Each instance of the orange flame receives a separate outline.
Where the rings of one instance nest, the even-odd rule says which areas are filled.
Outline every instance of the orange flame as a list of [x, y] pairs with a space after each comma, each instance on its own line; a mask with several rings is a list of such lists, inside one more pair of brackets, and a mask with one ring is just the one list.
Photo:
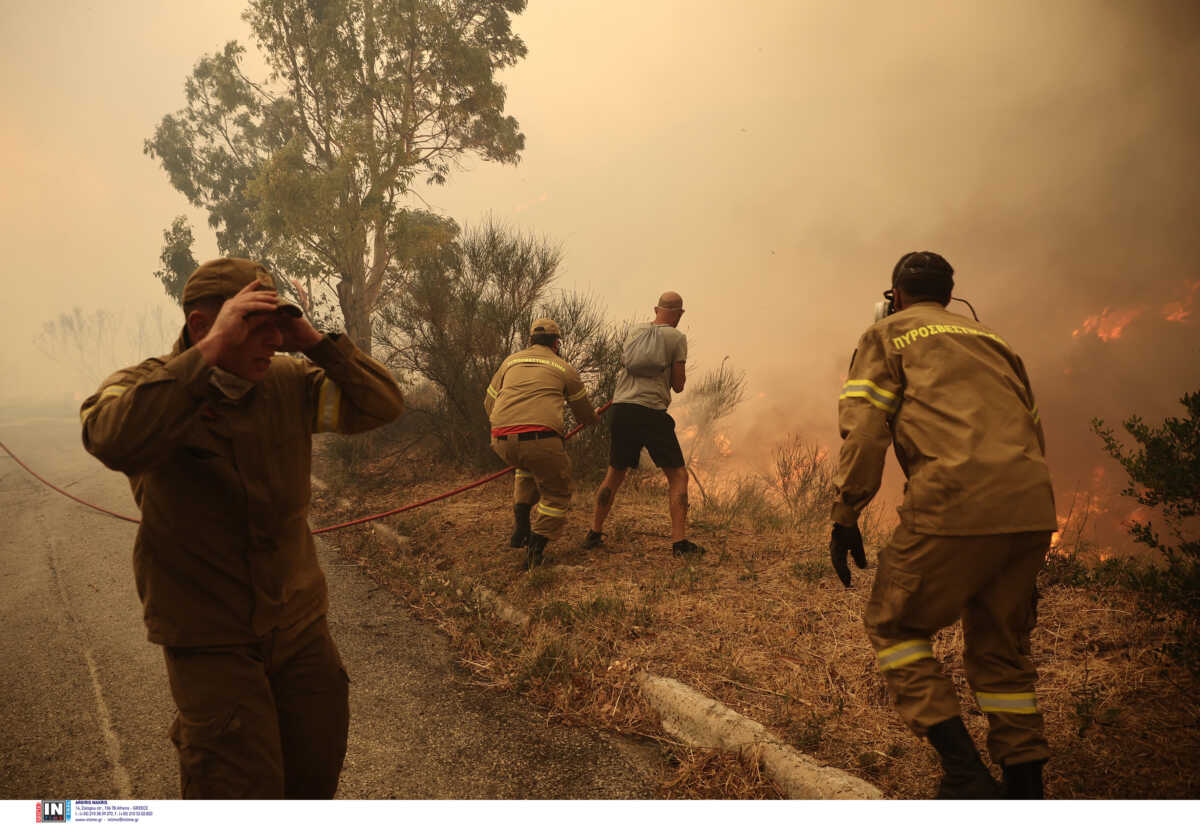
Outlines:
[[1067, 511], [1057, 515], [1058, 530], [1052, 534], [1050, 545], [1052, 551], [1065, 552], [1068, 546], [1064, 544], [1064, 538], [1078, 546], [1086, 528], [1098, 517], [1108, 514], [1111, 510], [1097, 488], [1101, 486], [1106, 473], [1104, 466], [1096, 466], [1091, 473], [1091, 491], [1077, 491], [1072, 495]]
[[1112, 311], [1109, 307], [1105, 307], [1100, 314], [1086, 317], [1080, 327], [1073, 331], [1072, 336], [1078, 338], [1094, 332], [1098, 338], [1105, 342], [1111, 341], [1121, 337], [1126, 327], [1145, 311], [1141, 307]]
[[1164, 319], [1170, 322], [1185, 322], [1187, 318], [1191, 316], [1192, 312], [1192, 305], [1197, 290], [1200, 290], [1200, 280], [1190, 286], [1189, 292], [1183, 299], [1168, 303], [1162, 308]]
[[1190, 301], [1185, 304], [1183, 301], [1175, 301], [1164, 306], [1163, 310], [1165, 319], [1170, 322], [1183, 322], [1190, 316], [1191, 312], [1189, 307]]
[[716, 434], [713, 440], [719, 455], [724, 458], [730, 457], [733, 453], [733, 448], [730, 439], [723, 434]]

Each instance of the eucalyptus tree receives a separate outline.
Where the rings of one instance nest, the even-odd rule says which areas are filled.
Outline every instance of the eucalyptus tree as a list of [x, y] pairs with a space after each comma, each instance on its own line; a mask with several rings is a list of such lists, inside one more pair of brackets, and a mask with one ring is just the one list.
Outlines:
[[[365, 349], [371, 347], [371, 318], [384, 289], [413, 258], [402, 246], [416, 235], [423, 242], [451, 242], [458, 226], [412, 206], [414, 181], [442, 184], [466, 154], [501, 163], [518, 163], [525, 142], [517, 121], [505, 113], [506, 92], [496, 75], [526, 56], [526, 45], [511, 29], [511, 19], [525, 8], [525, 0], [251, 0], [244, 17], [270, 72], [254, 79], [243, 70], [244, 48], [236, 42], [201, 58], [185, 84], [186, 106], [162, 119], [144, 150], [161, 163], [173, 186], [206, 212], [222, 253], [260, 258], [284, 276], [285, 285], [320, 321], [338, 323]], [[169, 288], [180, 279], [172, 267], [191, 258], [179, 249], [189, 243], [178, 220], [166, 233], [160, 277]]]

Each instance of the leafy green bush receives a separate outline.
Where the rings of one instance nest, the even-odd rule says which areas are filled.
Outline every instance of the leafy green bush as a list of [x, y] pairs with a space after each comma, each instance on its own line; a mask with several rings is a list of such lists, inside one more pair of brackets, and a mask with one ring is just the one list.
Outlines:
[[1144, 594], [1146, 606], [1166, 618], [1175, 619], [1164, 652], [1200, 678], [1200, 542], [1197, 538], [1197, 518], [1200, 514], [1200, 392], [1185, 394], [1181, 401], [1188, 413], [1185, 418], [1167, 418], [1160, 427], [1150, 427], [1138, 416], [1129, 417], [1122, 425], [1138, 446], [1128, 452], [1100, 419], [1093, 419], [1092, 428], [1103, 441], [1105, 451], [1122, 465], [1130, 480], [1122, 494], [1155, 511], [1159, 527], [1153, 518], [1130, 524], [1129, 531], [1136, 541], [1156, 551], [1165, 564], [1146, 567], [1133, 574], [1133, 587]]

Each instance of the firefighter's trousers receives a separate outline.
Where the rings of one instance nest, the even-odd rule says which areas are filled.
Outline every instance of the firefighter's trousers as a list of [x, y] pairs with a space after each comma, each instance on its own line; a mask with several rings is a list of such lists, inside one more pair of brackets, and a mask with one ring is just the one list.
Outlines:
[[553, 437], [522, 441], [510, 435], [507, 439], [492, 438], [492, 448], [501, 459], [517, 469], [514, 484], [514, 503], [533, 505], [531, 526], [533, 532], [552, 540], [558, 537], [565, 527], [568, 508], [573, 492], [570, 463], [562, 437]]
[[348, 679], [324, 616], [306, 626], [277, 630], [256, 644], [196, 648], [164, 647], [171, 692], [178, 710], [170, 735], [178, 752], [183, 798], [330, 799], [335, 793], [346, 750], [349, 720]]
[[920, 736], [935, 723], [961, 715], [954, 685], [934, 657], [930, 638], [962, 617], [965, 671], [977, 702], [989, 721], [988, 749], [994, 763], [1012, 765], [1050, 757], [1035, 696], [1036, 670], [1030, 656], [1030, 633], [1036, 622], [1035, 583], [1048, 551], [1050, 532], [1034, 532], [976, 536], [942, 536], [914, 534], [901, 524], [880, 556], [874, 587], [863, 618], [880, 666], [903, 720]]

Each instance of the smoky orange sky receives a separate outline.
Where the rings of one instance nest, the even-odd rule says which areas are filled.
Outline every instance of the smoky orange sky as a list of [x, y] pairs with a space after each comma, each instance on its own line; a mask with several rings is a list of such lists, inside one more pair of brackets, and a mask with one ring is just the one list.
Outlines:
[[[1156, 419], [1175, 412], [1182, 392], [1200, 387], [1200, 235], [1197, 218], [1200, 201], [1200, 7], [1187, 2], [697, 2], [535, 0], [515, 22], [530, 55], [503, 77], [528, 146], [518, 167], [501, 167], [468, 158], [446, 186], [419, 192], [433, 208], [468, 225], [489, 215], [563, 245], [562, 286], [596, 294], [616, 319], [646, 316], [659, 291], [675, 288], [685, 296], [693, 375], [725, 357], [749, 374], [749, 398], [732, 423], [732, 443], [748, 462], [794, 430], [832, 445], [836, 440], [836, 397], [850, 354], [900, 253], [918, 249], [939, 250], [957, 268], [956, 289], [1025, 359], [1039, 399], [1060, 500], [1080, 484], [1119, 488], [1115, 465], [1103, 457], [1086, 424], [1096, 414], [1114, 423], [1132, 411]], [[183, 105], [183, 83], [197, 59], [232, 38], [249, 44], [240, 2], [4, 2], [0, 3], [0, 161], [5, 167], [0, 249], [5, 304], [0, 405], [88, 393], [93, 387], [31, 346], [42, 323], [75, 306], [132, 315], [156, 306], [173, 313], [154, 277], [162, 231], [176, 214], [189, 214], [198, 236], [197, 258], [215, 256], [215, 238], [141, 147], [161, 117]]]

